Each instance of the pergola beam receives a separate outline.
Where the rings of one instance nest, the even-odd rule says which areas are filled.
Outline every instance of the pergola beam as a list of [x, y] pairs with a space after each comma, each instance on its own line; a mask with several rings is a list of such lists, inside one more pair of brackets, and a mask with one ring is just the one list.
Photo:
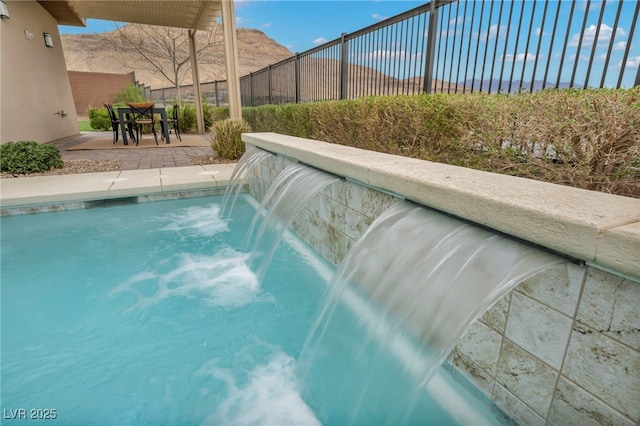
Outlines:
[[192, 29], [188, 30], [190, 55], [194, 93], [194, 100], [196, 112], [197, 130], [199, 134], [204, 134], [205, 130], [202, 106], [202, 101], [198, 65], [196, 51], [197, 53], [196, 40], [196, 30]]
[[229, 118], [238, 120], [242, 119], [240, 88], [238, 69], [239, 69], [238, 56], [237, 41], [233, 0], [222, 0], [222, 14], [223, 38], [225, 45], [225, 53], [227, 76], [227, 85], [229, 109]]

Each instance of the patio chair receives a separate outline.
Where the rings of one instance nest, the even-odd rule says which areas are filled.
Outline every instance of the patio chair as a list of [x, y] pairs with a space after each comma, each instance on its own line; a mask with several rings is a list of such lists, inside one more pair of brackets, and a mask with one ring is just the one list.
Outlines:
[[[111, 124], [113, 132], [113, 143], [116, 144], [119, 138], [119, 131], [121, 123], [111, 104], [103, 104], [107, 110], [110, 116]], [[125, 127], [128, 131], [130, 137], [135, 140], [135, 136], [134, 136], [132, 127], [130, 121], [125, 121]]]
[[136, 145], [138, 145], [142, 131], [142, 126], [150, 126], [153, 133], [156, 144], [158, 146], [158, 140], [156, 130], [156, 123], [153, 111], [154, 107], [154, 103], [130, 103], [126, 104], [131, 108], [131, 122], [136, 131]]
[[179, 130], [179, 117], [178, 119], [179, 105], [175, 104], [172, 109], [172, 112], [171, 117], [167, 118], [167, 121], [169, 129], [169, 134], [171, 131], [171, 129], [174, 129], [176, 136], [178, 140], [182, 141], [181, 138]]

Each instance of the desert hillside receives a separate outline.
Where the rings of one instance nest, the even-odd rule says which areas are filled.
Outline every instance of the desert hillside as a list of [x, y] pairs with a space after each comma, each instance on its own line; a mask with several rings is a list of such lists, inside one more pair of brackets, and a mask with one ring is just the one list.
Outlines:
[[[166, 43], [169, 52], [175, 46], [176, 58], [188, 58], [188, 45], [187, 30], [164, 28], [133, 24], [129, 24], [121, 29], [99, 34], [62, 35], [63, 49], [68, 71], [85, 71], [111, 73], [128, 73], [134, 70], [137, 81], [153, 88], [172, 87], [171, 83], [163, 77], [161, 72], [132, 52], [131, 46], [136, 45], [146, 49], [148, 45], [156, 49], [158, 44]], [[290, 51], [267, 36], [261, 31], [253, 29], [237, 29], [238, 39], [239, 71], [241, 76], [256, 71], [293, 55]], [[203, 50], [199, 57], [200, 80], [204, 82], [226, 79], [224, 48], [222, 41], [222, 29], [219, 25], [211, 34], [201, 31], [197, 33], [197, 45], [199, 49], [211, 44], [211, 46]], [[154, 61], [167, 73], [172, 73], [171, 60], [154, 55]], [[191, 70], [184, 66], [182, 84], [191, 84]]]

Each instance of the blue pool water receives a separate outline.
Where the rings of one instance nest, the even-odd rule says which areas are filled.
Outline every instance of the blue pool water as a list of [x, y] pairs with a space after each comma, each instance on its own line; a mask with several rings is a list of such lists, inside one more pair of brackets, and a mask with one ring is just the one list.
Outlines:
[[257, 203], [244, 195], [238, 201], [231, 221], [219, 219], [220, 196], [1, 218], [1, 394], [2, 424], [43, 423], [31, 416], [56, 417], [46, 423], [67, 425], [246, 424], [276, 425], [413, 424], [466, 424], [471, 418], [491, 424], [500, 424], [501, 418], [442, 370], [426, 391], [416, 389], [416, 381], [384, 342], [375, 343], [346, 307], [340, 305], [325, 333], [329, 336], [304, 363], [300, 359], [334, 267], [311, 253], [305, 244], [289, 234], [279, 246], [262, 284], [246, 265], [245, 235]]

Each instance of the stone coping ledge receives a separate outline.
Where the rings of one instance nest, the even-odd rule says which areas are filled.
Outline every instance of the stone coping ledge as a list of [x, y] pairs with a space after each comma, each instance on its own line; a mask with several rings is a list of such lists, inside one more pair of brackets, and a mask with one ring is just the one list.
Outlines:
[[241, 135], [244, 142], [270, 152], [282, 155], [327, 172], [396, 194], [414, 202], [445, 212], [549, 249], [640, 281], [640, 199], [619, 196], [549, 183], [370, 151], [336, 144], [272, 133], [249, 133]]
[[235, 164], [214, 164], [212, 165], [149, 169], [66, 175], [42, 176], [0, 179], [0, 208], [7, 208], [67, 202], [103, 200], [130, 197], [142, 195], [176, 193], [174, 192], [227, 187]]

